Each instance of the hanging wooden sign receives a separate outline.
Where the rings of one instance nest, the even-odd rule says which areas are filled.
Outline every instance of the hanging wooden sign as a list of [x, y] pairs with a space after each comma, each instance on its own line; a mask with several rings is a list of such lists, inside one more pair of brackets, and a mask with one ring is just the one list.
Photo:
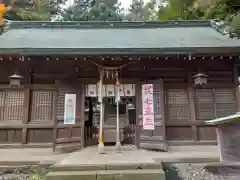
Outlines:
[[154, 111], [153, 94], [153, 84], [143, 84], [142, 87], [142, 100], [143, 118], [143, 129], [146, 130], [154, 130]]
[[[120, 97], [128, 97], [135, 96], [135, 84], [121, 84], [120, 87]], [[86, 96], [89, 97], [98, 97], [99, 93], [99, 89], [97, 84], [88, 84], [86, 87]], [[103, 97], [114, 97], [116, 93], [116, 89], [115, 85], [111, 84], [107, 85], [103, 85], [103, 90], [102, 88], [103, 93]]]

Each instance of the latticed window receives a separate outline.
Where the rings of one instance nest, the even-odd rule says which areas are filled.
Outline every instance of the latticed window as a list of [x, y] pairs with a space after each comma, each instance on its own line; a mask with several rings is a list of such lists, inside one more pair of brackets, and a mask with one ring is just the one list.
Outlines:
[[24, 92], [22, 91], [0, 91], [0, 120], [3, 121], [22, 121], [23, 117], [23, 113], [24, 97]]
[[58, 92], [57, 107], [57, 116], [62, 116], [63, 118], [64, 114], [64, 105], [65, 95], [67, 91], [64, 89], [59, 89]]
[[30, 121], [51, 121], [53, 116], [53, 100], [54, 92], [50, 91], [44, 91], [34, 90], [36, 91], [32, 91], [31, 96], [32, 101], [31, 104], [31, 116]]
[[165, 101], [167, 117], [168, 122], [184, 121], [188, 121], [189, 117], [189, 105], [188, 94], [187, 90], [183, 89], [167, 89], [165, 95]]
[[57, 100], [57, 117], [59, 121], [63, 121], [64, 117], [64, 110], [65, 102], [64, 104], [65, 98], [65, 94], [69, 93], [73, 93], [74, 95], [74, 90], [70, 87], [62, 87], [64, 88], [60, 88], [58, 89]]
[[237, 109], [235, 91], [235, 89], [196, 89], [195, 98], [195, 103], [196, 119], [199, 120], [208, 120], [220, 117], [222, 117], [230, 115], [234, 113], [236, 113]]

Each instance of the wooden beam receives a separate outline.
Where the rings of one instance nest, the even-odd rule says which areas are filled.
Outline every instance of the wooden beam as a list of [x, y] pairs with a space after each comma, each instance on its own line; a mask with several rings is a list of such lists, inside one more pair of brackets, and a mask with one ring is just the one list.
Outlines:
[[0, 89], [5, 90], [15, 90], [17, 91], [27, 89], [29, 88], [31, 90], [56, 90], [56, 85], [52, 84], [31, 84], [21, 85], [21, 87], [17, 88], [15, 88], [9, 87], [9, 84], [0, 84]]

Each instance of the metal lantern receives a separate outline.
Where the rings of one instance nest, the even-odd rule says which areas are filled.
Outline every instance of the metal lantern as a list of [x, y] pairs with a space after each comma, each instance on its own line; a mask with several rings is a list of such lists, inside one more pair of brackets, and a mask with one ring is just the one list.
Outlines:
[[10, 76], [9, 77], [10, 83], [10, 87], [20, 87], [21, 83], [21, 80], [24, 78], [16, 73]]
[[238, 82], [240, 88], [240, 77], [238, 77]]
[[130, 110], [134, 110], [135, 108], [134, 104], [132, 103], [128, 103], [127, 105], [127, 109]]
[[194, 83], [194, 86], [202, 87], [206, 85], [207, 85], [207, 78], [208, 76], [202, 73], [199, 73], [193, 76]]

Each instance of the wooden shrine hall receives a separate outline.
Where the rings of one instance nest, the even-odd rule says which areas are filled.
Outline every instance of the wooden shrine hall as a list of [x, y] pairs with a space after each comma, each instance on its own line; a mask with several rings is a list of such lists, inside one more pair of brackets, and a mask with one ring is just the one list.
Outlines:
[[145, 22], [10, 22], [6, 24], [5, 30], [0, 36], [0, 56], [0, 146], [5, 145], [21, 147], [53, 147], [53, 150], [74, 150], [83, 148], [87, 146], [101, 144], [133, 144], [140, 148], [168, 151], [168, 145], [183, 145], [216, 144], [216, 125], [206, 124], [205, 121], [233, 114], [240, 110], [238, 83], [237, 79], [240, 75], [240, 40], [232, 39], [221, 34], [212, 27], [211, 21], [147, 21]]

